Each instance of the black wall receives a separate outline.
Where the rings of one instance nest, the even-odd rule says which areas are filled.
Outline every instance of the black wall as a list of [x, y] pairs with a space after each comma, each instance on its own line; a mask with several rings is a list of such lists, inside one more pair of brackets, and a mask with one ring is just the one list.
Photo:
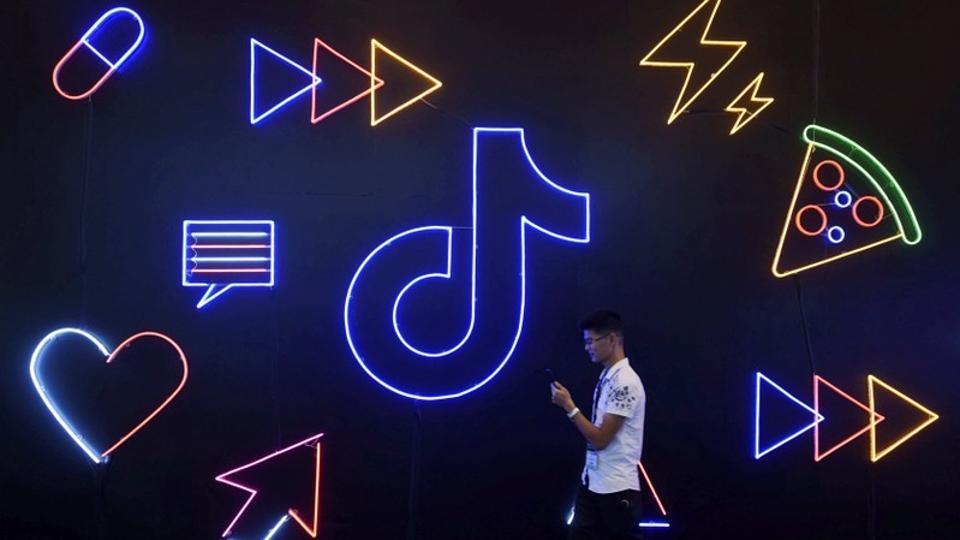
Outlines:
[[[692, 2], [136, 2], [149, 38], [134, 60], [87, 101], [66, 101], [51, 88], [50, 69], [90, 22], [111, 5], [97, 2], [17, 2], [3, 7], [5, 126], [2, 255], [2, 426], [0, 533], [9, 538], [216, 538], [245, 498], [213, 476], [319, 431], [324, 435], [321, 538], [348, 538], [560, 538], [582, 460], [582, 440], [550, 401], [540, 370], [550, 366], [586, 408], [598, 370], [587, 362], [576, 321], [597, 306], [618, 309], [627, 321], [627, 350], [648, 391], [644, 460], [668, 509], [672, 529], [656, 536], [683, 538], [948, 538], [958, 523], [957, 359], [960, 354], [957, 277], [958, 190], [955, 170], [959, 79], [954, 71], [956, 7], [947, 2], [722, 2], [712, 33], [720, 39], [746, 39], [749, 46], [685, 117], [664, 124], [682, 77], [680, 71], [638, 67], [639, 59], [696, 4]], [[470, 126], [524, 126], [532, 154], [545, 172], [567, 187], [592, 193], [592, 241], [587, 247], [535, 240], [528, 255], [527, 323], [512, 360], [493, 382], [461, 399], [419, 404], [387, 392], [361, 371], [346, 344], [342, 320], [345, 289], [362, 258], [387, 237], [420, 224], [469, 224]], [[48, 331], [71, 324], [91, 329], [111, 345], [143, 328], [166, 332], [186, 349], [192, 371], [182, 395], [97, 471], [48, 414], [31, 385], [27, 365], [33, 347]], [[897, 242], [785, 280], [772, 277], [769, 266], [805, 147], [799, 133], [813, 119], [863, 143], [894, 172], [914, 206], [926, 236], [915, 248]], [[251, 36], [308, 64], [314, 36], [366, 65], [373, 36], [445, 82], [428, 100], [371, 129], [365, 100], [313, 127], [305, 99], [254, 127], [247, 120], [249, 41]], [[809, 402], [811, 369], [865, 401], [867, 373], [874, 373], [941, 414], [941, 419], [876, 464], [868, 462], [866, 437], [815, 465], [809, 434], [758, 461], [753, 459], [753, 375], [758, 369]], [[276, 218], [278, 230], [278, 287], [229, 293], [200, 312], [193, 307], [201, 291], [179, 286], [180, 225], [183, 219]], [[149, 397], [177, 380], [169, 361], [148, 362], [153, 385], [134, 369], [117, 370], [135, 385], [123, 386], [81, 356], [50, 361], [50, 379], [100, 417], [97, 428], [116, 434], [152, 402]], [[733, 118], [720, 110], [761, 69], [774, 104], [736, 136], [727, 136]], [[249, 539], [264, 533], [284, 507], [250, 519], [236, 533]], [[812, 353], [808, 354], [798, 297], [802, 299]], [[279, 537], [304, 537], [289, 525]]]

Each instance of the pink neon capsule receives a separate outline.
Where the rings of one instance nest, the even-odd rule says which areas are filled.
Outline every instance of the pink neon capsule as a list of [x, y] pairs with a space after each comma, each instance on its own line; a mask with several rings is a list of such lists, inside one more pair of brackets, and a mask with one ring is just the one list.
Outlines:
[[[67, 99], [76, 100], [82, 99], [94, 93], [111, 75], [118, 70], [121, 66], [140, 45], [143, 40], [145, 31], [142, 19], [137, 13], [127, 7], [118, 7], [106, 11], [83, 35], [67, 52], [54, 67], [52, 77], [53, 86], [58, 93]], [[82, 46], [88, 50], [108, 67], [107, 71], [87, 90], [79, 94], [70, 94], [63, 90], [59, 83], [59, 72], [66, 62], [77, 53]], [[135, 40], [117, 60], [112, 61], [92, 44], [89, 40], [97, 33], [110, 32], [111, 25], [118, 22], [122, 23], [125, 18], [132, 18], [138, 27], [138, 32]]]

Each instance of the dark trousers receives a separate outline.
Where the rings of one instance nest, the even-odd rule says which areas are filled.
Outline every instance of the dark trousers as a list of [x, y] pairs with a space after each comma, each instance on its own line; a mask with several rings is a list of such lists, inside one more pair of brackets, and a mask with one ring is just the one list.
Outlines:
[[640, 491], [628, 490], [607, 494], [597, 494], [580, 485], [574, 508], [574, 518], [571, 524], [569, 540], [633, 540], [641, 538], [637, 528], [641, 513]]

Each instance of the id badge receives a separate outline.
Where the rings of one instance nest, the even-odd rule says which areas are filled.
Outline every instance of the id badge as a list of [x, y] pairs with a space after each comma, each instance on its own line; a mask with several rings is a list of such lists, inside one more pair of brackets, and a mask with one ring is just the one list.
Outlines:
[[589, 470], [595, 470], [598, 468], [599, 460], [597, 451], [593, 450], [588, 450], [586, 456], [586, 465]]

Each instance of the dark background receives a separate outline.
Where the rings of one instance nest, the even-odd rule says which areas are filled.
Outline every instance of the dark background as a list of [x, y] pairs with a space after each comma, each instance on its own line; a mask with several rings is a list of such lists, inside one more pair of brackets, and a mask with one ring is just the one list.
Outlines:
[[[710, 37], [747, 40], [750, 44], [721, 78], [673, 126], [664, 124], [683, 76], [680, 70], [638, 68], [639, 60], [696, 2], [580, 1], [477, 2], [135, 2], [149, 33], [142, 50], [88, 101], [65, 101], [50, 86], [51, 67], [109, 4], [94, 2], [12, 2], [2, 7], [5, 127], [3, 191], [3, 341], [0, 535], [11, 538], [217, 538], [245, 498], [242, 492], [214, 482], [213, 476], [322, 430], [324, 437], [321, 538], [560, 538], [582, 460], [582, 440], [550, 401], [540, 370], [550, 366], [585, 409], [598, 371], [584, 355], [576, 320], [597, 306], [618, 309], [626, 319], [627, 351], [648, 392], [644, 461], [666, 506], [672, 528], [655, 536], [685, 538], [947, 538], [955, 535], [960, 482], [957, 391], [960, 326], [957, 278], [958, 189], [955, 168], [960, 80], [955, 73], [957, 7], [951, 2], [723, 2]], [[418, 404], [384, 390], [361, 371], [345, 343], [342, 300], [355, 267], [379, 242], [413, 225], [469, 223], [469, 126], [521, 126], [539, 166], [567, 187], [592, 193], [593, 240], [587, 247], [540, 242], [528, 258], [527, 322], [514, 358], [493, 382], [462, 399]], [[52, 419], [28, 380], [31, 349], [48, 331], [70, 324], [89, 328], [112, 346], [142, 328], [166, 332], [186, 349], [191, 369], [186, 389], [171, 405], [98, 471]], [[918, 215], [925, 239], [914, 248], [897, 242], [787, 279], [775, 279], [768, 269], [805, 149], [799, 133], [813, 119], [862, 143], [895, 173]], [[252, 36], [308, 65], [315, 36], [366, 66], [373, 36], [445, 82], [429, 99], [371, 129], [366, 100], [312, 126], [306, 98], [254, 127], [248, 123], [248, 40]], [[866, 436], [815, 465], [809, 433], [756, 462], [752, 457], [754, 372], [759, 370], [808, 402], [812, 369], [865, 402], [867, 373], [873, 373], [939, 413], [941, 419], [876, 464], [869, 463]], [[199, 290], [179, 286], [180, 225], [183, 219], [276, 218], [278, 231], [278, 287], [231, 292], [198, 312]], [[177, 370], [148, 361], [152, 382], [132, 368], [109, 373], [62, 353], [50, 361], [50, 380], [101, 417], [85, 425], [122, 433], [129, 409], [157, 402], [148, 396], [175, 383]], [[719, 111], [762, 69], [763, 92], [777, 101], [734, 137], [727, 136], [734, 116]], [[265, 517], [250, 514], [235, 530], [244, 539], [263, 534], [291, 501], [276, 501]], [[798, 298], [802, 298], [812, 354], [808, 354]], [[289, 524], [278, 538], [305, 537]], [[301, 489], [302, 478], [288, 476], [290, 493]]]

